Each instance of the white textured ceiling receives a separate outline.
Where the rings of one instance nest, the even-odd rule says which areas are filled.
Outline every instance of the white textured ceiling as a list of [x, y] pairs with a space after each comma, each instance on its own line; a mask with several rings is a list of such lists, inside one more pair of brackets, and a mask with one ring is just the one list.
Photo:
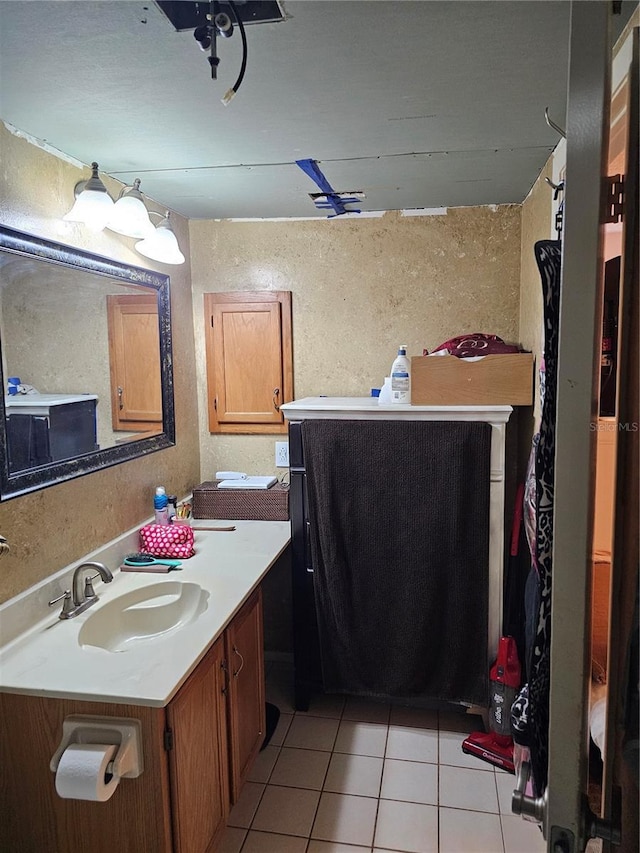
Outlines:
[[563, 125], [566, 104], [569, 2], [457, 1], [370, 2], [366, 0], [301, 0], [282, 3], [288, 19], [281, 23], [248, 26], [248, 62], [244, 83], [227, 108], [220, 101], [239, 73], [241, 47], [239, 34], [217, 44], [220, 63], [217, 82], [210, 79], [209, 67], [191, 32], [176, 32], [155, 3], [136, 0], [28, 2], [0, 2], [0, 115], [3, 120], [86, 164], [97, 159], [102, 170], [127, 183], [140, 176], [144, 193], [182, 214], [194, 218], [326, 216], [314, 207], [308, 194], [319, 190], [295, 164], [296, 159], [314, 158], [336, 191], [364, 190], [363, 211], [522, 202], [559, 137], [544, 121], [544, 107]]

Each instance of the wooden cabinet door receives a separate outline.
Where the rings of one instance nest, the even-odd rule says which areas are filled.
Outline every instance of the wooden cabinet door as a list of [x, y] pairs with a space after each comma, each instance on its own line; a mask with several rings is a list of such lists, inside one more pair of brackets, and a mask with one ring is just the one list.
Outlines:
[[211, 850], [225, 827], [228, 813], [228, 775], [225, 695], [224, 644], [222, 638], [216, 642], [167, 708], [167, 719], [173, 742], [169, 752], [174, 843], [174, 853], [204, 853]]
[[[165, 709], [122, 704], [0, 693], [0, 764], [2, 768], [2, 782], [0, 786], [0, 852], [5, 853], [152, 853], [174, 853], [171, 830], [168, 764], [164, 747]], [[141, 724], [141, 748], [145, 768], [139, 777], [122, 779], [112, 797], [104, 803], [61, 798], [55, 790], [55, 775], [50, 769], [50, 760], [60, 744], [64, 720], [72, 715], [138, 719]]]
[[264, 739], [265, 733], [265, 709], [262, 606], [261, 589], [254, 593], [234, 619], [225, 634], [227, 660], [229, 671], [229, 691], [228, 698], [229, 720], [229, 742], [231, 777], [231, 794], [232, 804], [237, 801], [243, 784]]
[[156, 293], [107, 296], [111, 382], [112, 422], [114, 430], [141, 431], [152, 431], [162, 426], [162, 398], [160, 366], [159, 327], [157, 297]]
[[286, 432], [286, 427], [279, 406], [292, 398], [291, 335], [291, 293], [272, 292], [205, 293], [206, 342], [209, 407], [210, 432]]

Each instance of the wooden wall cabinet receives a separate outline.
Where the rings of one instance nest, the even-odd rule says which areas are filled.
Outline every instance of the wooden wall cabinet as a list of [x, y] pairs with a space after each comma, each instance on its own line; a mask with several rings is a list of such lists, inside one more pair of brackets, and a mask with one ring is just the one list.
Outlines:
[[280, 405], [292, 399], [292, 375], [291, 293], [287, 291], [208, 293], [204, 295], [205, 334], [207, 371], [209, 427], [210, 433], [287, 433]]
[[[212, 853], [216, 850], [230, 810], [230, 783], [234, 803], [264, 737], [264, 697], [261, 590], [253, 594], [165, 708], [80, 701], [0, 693], [0, 761], [5, 769], [0, 784], [0, 849], [18, 853], [86, 853], [142, 853]], [[143, 773], [137, 779], [123, 779], [110, 800], [104, 803], [60, 799], [55, 790], [55, 777], [48, 765], [61, 739], [63, 719], [74, 714], [137, 718], [142, 724]]]

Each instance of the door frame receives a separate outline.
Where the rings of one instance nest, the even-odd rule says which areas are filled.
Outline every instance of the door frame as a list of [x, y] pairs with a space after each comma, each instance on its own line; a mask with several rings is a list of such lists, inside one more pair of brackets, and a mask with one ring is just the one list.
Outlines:
[[549, 704], [549, 752], [547, 802], [544, 831], [548, 849], [572, 853], [585, 848], [586, 834], [584, 817], [587, 765], [588, 723], [588, 693], [590, 681], [591, 553], [595, 485], [595, 434], [592, 425], [597, 423], [596, 379], [599, 363], [602, 233], [601, 219], [603, 182], [601, 176], [606, 174], [611, 62], [610, 2], [572, 2], [567, 117], [567, 148], [557, 389], [551, 638], [551, 680]]

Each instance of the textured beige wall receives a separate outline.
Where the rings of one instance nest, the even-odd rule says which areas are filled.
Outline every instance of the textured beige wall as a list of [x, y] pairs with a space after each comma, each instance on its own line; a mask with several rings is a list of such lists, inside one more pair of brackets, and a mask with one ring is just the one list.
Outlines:
[[[162, 483], [180, 495], [188, 492], [199, 477], [199, 440], [193, 381], [195, 366], [189, 265], [170, 267], [152, 264], [132, 250], [134, 241], [106, 231], [93, 236], [76, 224], [63, 222], [61, 218], [72, 204], [74, 183], [89, 176], [89, 169], [81, 169], [12, 134], [0, 124], [0, 149], [2, 153], [2, 170], [0, 174], [0, 221], [5, 225], [87, 250], [136, 266], [154, 268], [171, 275], [171, 294], [177, 446], [0, 504], [0, 532], [10, 541], [11, 553], [0, 558], [0, 601], [5, 600], [141, 522], [152, 513], [152, 498], [155, 484]], [[172, 221], [185, 256], [189, 257], [189, 236], [186, 220], [174, 215]], [[107, 184], [112, 196], [117, 194], [121, 185], [108, 179]], [[78, 337], [87, 331], [78, 328]]]
[[380, 387], [401, 342], [408, 344], [410, 355], [422, 354], [423, 346], [431, 349], [453, 335], [478, 331], [495, 333], [508, 340], [517, 340], [520, 279], [520, 206], [508, 205], [495, 207], [455, 208], [443, 216], [402, 217], [398, 212], [387, 213], [380, 219], [363, 219], [274, 222], [230, 222], [190, 221], [192, 280], [201, 440], [201, 477], [209, 480], [218, 468], [236, 469], [254, 473], [274, 471], [274, 436], [212, 436], [207, 432], [203, 300], [204, 292], [255, 290], [290, 290], [293, 294], [294, 392], [296, 398], [314, 395], [368, 396], [371, 387]]

